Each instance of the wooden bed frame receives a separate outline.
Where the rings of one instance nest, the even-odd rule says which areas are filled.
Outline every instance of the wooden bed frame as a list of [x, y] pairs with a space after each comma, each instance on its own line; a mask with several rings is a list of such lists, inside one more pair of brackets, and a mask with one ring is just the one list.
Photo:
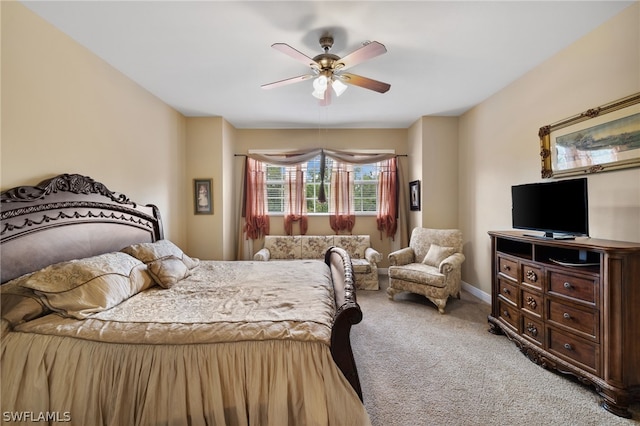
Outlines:
[[[157, 206], [136, 204], [123, 194], [112, 192], [105, 185], [86, 176], [75, 174], [63, 174], [46, 180], [35, 186], [21, 186], [4, 191], [0, 194], [1, 208], [0, 219], [1, 279], [2, 283], [58, 262], [87, 257], [120, 250], [128, 245], [144, 242], [152, 242], [164, 238], [161, 218]], [[350, 327], [362, 321], [362, 311], [357, 303], [351, 262], [349, 256], [342, 248], [332, 247], [325, 256], [325, 263], [331, 268], [337, 309], [331, 336], [331, 352], [334, 360], [362, 401], [362, 392], [350, 341]]]

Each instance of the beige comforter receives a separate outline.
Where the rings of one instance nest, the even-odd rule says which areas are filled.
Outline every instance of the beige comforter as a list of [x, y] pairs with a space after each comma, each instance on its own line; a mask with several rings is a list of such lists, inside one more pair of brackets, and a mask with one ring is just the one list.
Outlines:
[[202, 262], [191, 276], [169, 289], [154, 287], [136, 295], [113, 308], [80, 321], [52, 314], [20, 325], [2, 338], [2, 412], [25, 418], [71, 419], [71, 424], [94, 425], [178, 425], [189, 424], [316, 425], [369, 424], [368, 417], [358, 397], [332, 360], [329, 345], [335, 308], [329, 268], [321, 261], [279, 262]]

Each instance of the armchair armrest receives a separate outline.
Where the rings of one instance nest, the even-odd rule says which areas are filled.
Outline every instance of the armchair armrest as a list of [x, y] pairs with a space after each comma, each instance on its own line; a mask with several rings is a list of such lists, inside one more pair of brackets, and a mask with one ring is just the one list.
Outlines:
[[413, 249], [409, 247], [406, 247], [399, 250], [393, 252], [388, 255], [388, 258], [391, 266], [397, 266], [409, 264], [414, 262], [414, 257], [415, 257]]
[[365, 259], [369, 261], [370, 263], [375, 264], [382, 261], [382, 254], [380, 253], [376, 250], [371, 247], [367, 247], [365, 251]]
[[270, 258], [270, 253], [269, 249], [265, 248], [263, 248], [256, 252], [253, 258], [256, 261], [268, 261]]
[[455, 253], [442, 261], [439, 266], [439, 272], [445, 274], [460, 268], [466, 257], [461, 253]]

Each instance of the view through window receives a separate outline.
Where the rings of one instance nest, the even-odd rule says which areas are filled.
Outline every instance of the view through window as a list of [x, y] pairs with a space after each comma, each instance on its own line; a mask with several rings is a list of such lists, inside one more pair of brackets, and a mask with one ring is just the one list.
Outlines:
[[[354, 207], [356, 214], [375, 214], [378, 206], [377, 192], [379, 169], [378, 163], [353, 165], [354, 177]], [[307, 209], [308, 214], [328, 214], [329, 209], [328, 202], [321, 203], [317, 200], [320, 190], [320, 172], [321, 160], [318, 156], [302, 165], [305, 181], [305, 186]], [[285, 213], [285, 167], [266, 164], [268, 209], [269, 213]], [[329, 182], [331, 175], [331, 169], [333, 165], [333, 160], [325, 157], [325, 191], [327, 200], [330, 200], [330, 187]]]

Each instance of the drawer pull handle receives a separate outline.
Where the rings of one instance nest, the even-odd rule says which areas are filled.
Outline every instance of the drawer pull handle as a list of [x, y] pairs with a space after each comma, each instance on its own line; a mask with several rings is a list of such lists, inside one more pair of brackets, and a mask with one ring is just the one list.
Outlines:
[[534, 324], [532, 323], [527, 323], [527, 330], [531, 335], [535, 337], [538, 335], [538, 331]]
[[563, 318], [569, 320], [567, 319], [571, 319], [571, 315], [569, 313], [565, 312], [564, 314], [563, 312]]
[[512, 268], [508, 265], [503, 265], [503, 269], [507, 271], [510, 271], [511, 269]]
[[526, 275], [527, 279], [531, 282], [536, 282], [537, 280], [537, 274], [532, 270], [527, 270]]
[[571, 344], [567, 343], [566, 343], [563, 345], [566, 350], [573, 350], [573, 348]]
[[564, 282], [563, 286], [565, 287], [563, 288], [569, 289], [573, 288], [572, 287], [571, 283], [567, 282]]
[[510, 293], [508, 288], [504, 287], [506, 288], [503, 288], [503, 293], [508, 294]]
[[530, 295], [527, 299], [526, 303], [533, 309], [536, 309], [537, 305], [537, 303], [535, 299], [531, 296]]
[[503, 316], [509, 318], [510, 318], [509, 312], [506, 310], [503, 311]]

